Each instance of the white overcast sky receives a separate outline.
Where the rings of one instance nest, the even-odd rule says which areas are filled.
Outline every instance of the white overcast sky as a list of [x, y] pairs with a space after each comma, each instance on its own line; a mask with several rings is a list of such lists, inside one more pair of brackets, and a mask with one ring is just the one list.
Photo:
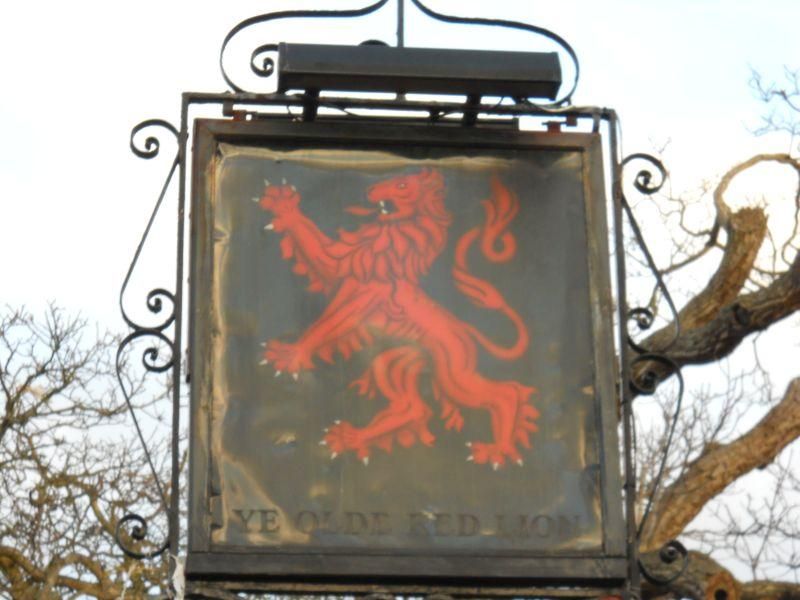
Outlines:
[[[127, 148], [130, 128], [144, 118], [161, 117], [178, 124], [181, 91], [225, 91], [217, 65], [218, 47], [227, 30], [243, 18], [262, 12], [301, 7], [352, 8], [368, 4], [368, 0], [297, 2], [272, 0], [228, 2], [168, 0], [46, 2], [6, 4], [0, 22], [0, 303], [40, 309], [48, 299], [115, 331], [124, 328], [116, 306], [118, 290], [166, 171], [173, 145], [165, 144], [165, 156], [150, 162], [135, 158]], [[431, 7], [448, 13], [522, 20], [550, 28], [571, 42], [581, 59], [582, 77], [575, 103], [615, 107], [622, 118], [625, 152], [650, 151], [669, 142], [666, 155], [675, 190], [690, 189], [757, 151], [788, 151], [783, 138], [755, 138], [751, 133], [764, 109], [747, 85], [753, 68], [770, 78], [780, 77], [784, 65], [800, 69], [800, 3], [796, 0], [650, 0], [561, 1], [493, 0], [427, 0]], [[371, 38], [394, 40], [393, 6], [359, 24], [324, 22], [265, 26], [255, 31], [257, 42], [300, 41], [355, 43]], [[527, 36], [432, 23], [409, 6], [406, 45], [511, 49], [551, 49]], [[173, 192], [144, 255], [138, 281], [147, 288], [173, 286], [175, 211]], [[783, 333], [764, 349], [778, 386], [798, 372], [788, 357], [797, 352], [796, 335]], [[752, 183], [751, 199], [784, 183], [774, 170], [763, 170]], [[251, 45], [239, 59], [245, 66]]]

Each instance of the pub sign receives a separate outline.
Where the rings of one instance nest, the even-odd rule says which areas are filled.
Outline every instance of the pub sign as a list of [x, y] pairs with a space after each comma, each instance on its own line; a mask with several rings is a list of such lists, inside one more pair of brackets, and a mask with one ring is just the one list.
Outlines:
[[502, 582], [557, 578], [561, 581], [624, 580], [626, 565], [616, 430], [615, 381], [602, 156], [599, 134], [532, 133], [505, 128], [315, 122], [198, 120], [195, 124], [191, 248], [191, 480], [188, 566], [193, 576], [427, 581]]

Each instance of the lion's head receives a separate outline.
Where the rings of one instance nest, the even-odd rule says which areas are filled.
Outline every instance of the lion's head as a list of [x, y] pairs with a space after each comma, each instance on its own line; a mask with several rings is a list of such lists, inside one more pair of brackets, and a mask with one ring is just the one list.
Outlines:
[[382, 181], [369, 188], [367, 195], [369, 202], [380, 205], [381, 212], [377, 219], [382, 222], [407, 220], [419, 216], [425, 216], [444, 221], [450, 221], [450, 216], [444, 206], [444, 197], [445, 189], [443, 177], [438, 170], [424, 168], [420, 171], [412, 174], [399, 176]]
[[340, 230], [340, 239], [327, 250], [342, 261], [342, 274], [352, 273], [360, 280], [365, 281], [374, 278], [382, 282], [401, 278], [416, 282], [420, 275], [427, 273], [434, 259], [444, 247], [451, 218], [444, 205], [445, 186], [442, 174], [434, 169], [424, 168], [418, 172], [394, 177], [374, 184], [367, 192], [367, 198], [376, 208], [348, 207], [348, 211], [359, 216], [371, 216], [377, 214], [377, 219], [363, 225], [354, 231]]

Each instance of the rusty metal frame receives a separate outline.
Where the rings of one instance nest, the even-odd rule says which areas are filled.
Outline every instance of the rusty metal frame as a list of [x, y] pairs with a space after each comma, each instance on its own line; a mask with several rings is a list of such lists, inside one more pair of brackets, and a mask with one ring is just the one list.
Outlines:
[[[486, 587], [501, 587], [511, 581], [552, 582], [618, 586], [625, 580], [626, 564], [618, 464], [613, 363], [613, 348], [607, 238], [599, 135], [590, 133], [534, 133], [491, 128], [450, 129], [428, 125], [370, 125], [363, 128], [350, 123], [301, 123], [274, 120], [246, 121], [195, 120], [191, 252], [191, 282], [190, 365], [194, 374], [192, 390], [192, 456], [188, 574], [191, 578], [260, 577], [289, 584], [310, 576], [327, 584], [343, 578], [366, 582], [409, 581], [425, 572], [427, 578], [452, 585], [483, 581]], [[602, 545], [599, 551], [513, 551], [459, 552], [439, 550], [381, 551], [350, 547], [266, 548], [218, 546], [209, 539], [216, 493], [210, 451], [210, 398], [215, 387], [209, 343], [212, 327], [210, 316], [218, 310], [211, 301], [210, 282], [215, 279], [211, 258], [213, 219], [209, 174], [220, 141], [241, 145], [287, 141], [300, 147], [362, 147], [394, 149], [417, 146], [450, 148], [481, 152], [503, 149], [534, 152], [544, 150], [578, 152], [582, 156], [589, 280], [587, 303], [595, 307], [591, 315], [599, 443]]]

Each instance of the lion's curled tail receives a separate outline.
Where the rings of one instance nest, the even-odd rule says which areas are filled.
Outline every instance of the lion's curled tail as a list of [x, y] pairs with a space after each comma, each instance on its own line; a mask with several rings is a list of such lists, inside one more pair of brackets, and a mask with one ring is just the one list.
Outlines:
[[529, 334], [526, 326], [519, 315], [510, 307], [497, 289], [488, 282], [470, 274], [467, 263], [467, 255], [474, 242], [480, 238], [480, 247], [485, 258], [494, 263], [501, 263], [509, 260], [516, 254], [516, 241], [513, 234], [506, 229], [518, 214], [519, 204], [517, 197], [501, 183], [497, 177], [491, 179], [491, 198], [482, 202], [486, 215], [486, 219], [482, 227], [476, 227], [467, 231], [456, 244], [455, 263], [452, 271], [457, 288], [477, 306], [502, 312], [516, 327], [517, 339], [512, 347], [503, 347], [490, 340], [474, 327], [469, 325], [470, 333], [491, 355], [504, 360], [513, 360], [520, 357], [526, 351], [529, 341]]

